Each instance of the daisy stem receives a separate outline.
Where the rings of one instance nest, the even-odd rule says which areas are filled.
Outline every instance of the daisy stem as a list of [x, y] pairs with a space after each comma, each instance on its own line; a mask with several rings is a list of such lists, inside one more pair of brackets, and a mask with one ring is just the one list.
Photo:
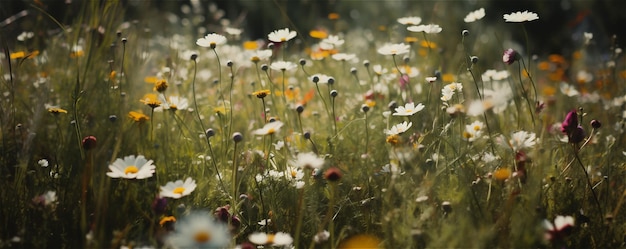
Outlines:
[[[213, 152], [211, 144], [209, 138], [206, 133], [206, 130], [203, 124], [199, 111], [197, 103], [195, 85], [197, 73], [197, 62], [194, 58], [193, 60], [194, 64], [194, 70], [192, 82], [192, 93], [194, 105], [194, 111], [198, 120], [200, 126], [204, 134], [205, 140], [209, 148], [209, 152], [211, 153], [211, 157], [215, 172], [218, 176], [219, 181], [222, 188], [224, 192], [226, 192], [226, 188], [222, 180], [222, 178], [216, 163], [215, 158], [215, 153]], [[184, 124], [186, 123], [182, 122], [184, 126]]]
[[320, 98], [324, 105], [324, 107], [330, 119], [331, 117], [331, 112], [330, 114], [329, 109], [326, 102], [325, 101], [325, 100], [319, 88], [319, 84], [317, 83], [315, 83], [316, 89], [320, 97]]
[[533, 106], [532, 106], [528, 97], [528, 93], [524, 86], [522, 76], [522, 64], [518, 62], [518, 69], [520, 84], [520, 86], [522, 89], [523, 98], [526, 100], [529, 110], [529, 113], [531, 117], [533, 125], [534, 127], [535, 121], [533, 111]]
[[[232, 198], [231, 202], [232, 214], [233, 217], [237, 215], [237, 201], [238, 197], [237, 195], [238, 187], [237, 174], [238, 170], [237, 161], [237, 146], [238, 142], [235, 142], [234, 145], [233, 155], [232, 164], [233, 162], [232, 171], [232, 187], [231, 185], [232, 190], [232, 194], [231, 198]], [[229, 225], [231, 225], [233, 219], [229, 219]]]
[[594, 198], [595, 203], [598, 209], [601, 216], [600, 215], [601, 223], [604, 213], [602, 207], [597, 196], [593, 187], [593, 183], [592, 183], [588, 173], [583, 164], [579, 156], [579, 152], [580, 151], [575, 148], [576, 144], [572, 144], [573, 146], [574, 153], [575, 159], [576, 159], [585, 175], [586, 180], [588, 184], [588, 186]]
[[[335, 97], [331, 97], [332, 116], [331, 118], [332, 118], [334, 130], [334, 136], [336, 137], [338, 133], [337, 130], [337, 120], [335, 112]], [[329, 92], [330, 94], [330, 91]]]
[[304, 169], [304, 187], [298, 190], [298, 200], [297, 209], [298, 215], [295, 234], [293, 235], [295, 236], [294, 241], [294, 245], [298, 246], [299, 244], [302, 227], [304, 216], [305, 211], [304, 213], [305, 202], [306, 198], [304, 198], [305, 191], [304, 190], [308, 185], [309, 180], [311, 173], [306, 170], [308, 169]]
[[367, 155], [368, 154], [369, 142], [369, 131], [368, 116], [366, 111], [365, 114], [365, 153], [363, 154]]

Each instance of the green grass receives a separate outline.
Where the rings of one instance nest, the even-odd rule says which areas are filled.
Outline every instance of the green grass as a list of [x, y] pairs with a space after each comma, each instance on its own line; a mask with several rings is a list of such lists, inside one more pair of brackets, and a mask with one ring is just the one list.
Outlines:
[[[337, 20], [319, 20], [319, 26], [346, 41], [336, 52], [354, 54], [357, 59], [342, 62], [331, 58], [313, 61], [310, 51], [316, 51], [319, 41], [288, 23], [283, 26], [298, 30], [297, 38], [274, 46], [272, 58], [251, 62], [251, 51], [244, 49], [246, 29], [240, 38], [225, 34], [217, 22], [208, 31], [226, 35], [228, 41], [212, 49], [194, 45], [199, 37], [192, 27], [148, 18], [125, 22], [121, 3], [86, 1], [72, 23], [62, 23], [34, 5], [31, 22], [56, 26], [54, 33], [33, 25], [34, 36], [26, 41], [3, 42], [5, 53], [0, 66], [1, 117], [0, 248], [117, 248], [121, 246], [163, 247], [171, 231], [158, 222], [170, 214], [179, 220], [192, 210], [213, 211], [224, 206], [241, 221], [237, 227], [231, 219], [230, 247], [248, 242], [250, 233], [290, 233], [296, 248], [350, 248], [345, 241], [353, 235], [371, 235], [381, 248], [459, 248], [530, 247], [615, 248], [624, 246], [625, 219], [623, 202], [626, 195], [623, 114], [625, 72], [623, 55], [614, 53], [605, 61], [593, 61], [592, 44], [582, 44], [562, 62], [554, 55], [541, 54], [533, 61], [524, 53], [509, 66], [501, 61], [502, 52], [512, 44], [522, 44], [517, 51], [527, 50], [532, 42], [506, 40], [509, 33], [523, 32], [516, 23], [462, 23], [463, 15], [438, 23], [444, 30], [438, 34], [412, 33], [394, 20], [405, 13], [393, 13], [383, 27], [352, 27], [346, 15]], [[154, 162], [156, 173], [143, 180], [111, 178], [106, 175], [115, 159], [139, 154]], [[168, 88], [160, 94], [187, 98], [188, 109], [156, 111], [141, 101], [148, 94], [158, 95], [152, 79], [166, 80]], [[179, 199], [168, 198], [163, 213], [152, 208], [162, 185], [191, 177], [198, 185], [192, 193]], [[577, 110], [586, 135], [581, 143], [570, 143], [559, 127], [569, 110]], [[308, 151], [325, 160], [321, 170], [300, 169], [302, 189], [296, 188], [294, 160]], [[545, 239], [544, 221], [553, 221], [559, 215], [574, 217], [575, 225], [551, 241]], [[407, 35], [418, 39], [408, 53], [393, 56], [376, 53], [386, 43], [402, 43]], [[498, 105], [473, 116], [462, 111], [451, 114], [453, 105], [470, 112], [471, 103], [485, 98]], [[425, 108], [411, 116], [393, 116], [394, 108], [410, 102], [425, 104]], [[520, 131], [536, 134], [536, 144], [514, 148], [513, 134]], [[272, 118], [285, 123], [271, 135], [253, 135]], [[448, 101], [441, 100], [442, 89], [454, 81], [463, 85]], [[482, 122], [478, 139], [469, 142], [466, 126], [476, 121]], [[488, 68], [509, 72], [503, 79], [481, 80]], [[277, 61], [288, 61], [298, 66], [292, 70], [262, 69]], [[395, 137], [384, 133], [405, 120], [413, 126]], [[34, 198], [48, 191], [56, 191], [56, 202], [46, 205]], [[333, 76], [333, 84], [312, 82], [316, 73]], [[559, 89], [563, 81], [581, 93], [570, 97]], [[399, 86], [400, 69], [411, 76], [406, 89]], [[325, 179], [327, 171], [338, 169], [342, 175], [336, 182]], [[316, 244], [313, 237], [324, 230], [330, 232], [329, 239]], [[143, 113], [150, 119], [138, 122], [128, 116], [131, 111]], [[95, 148], [84, 147], [87, 135], [98, 139]], [[579, 71], [591, 72], [592, 81], [577, 78]], [[589, 123], [593, 119], [602, 121], [603, 127], [594, 130]], [[262, 99], [252, 93], [270, 89], [270, 94]], [[52, 114], [49, 104], [67, 111]], [[373, 65], [380, 65], [387, 71], [377, 75]], [[238, 142], [231, 137], [238, 131], [244, 138]], [[537, 102], [546, 104], [544, 110], [536, 111]], [[43, 158], [50, 164], [46, 168], [38, 164]], [[264, 219], [272, 219], [269, 225], [258, 224]], [[497, 159], [486, 160], [485, 152]], [[466, 26], [470, 35], [461, 36]], [[510, 89], [510, 95], [496, 89]], [[491, 97], [485, 89], [497, 91]], [[438, 76], [432, 83], [425, 78]]]

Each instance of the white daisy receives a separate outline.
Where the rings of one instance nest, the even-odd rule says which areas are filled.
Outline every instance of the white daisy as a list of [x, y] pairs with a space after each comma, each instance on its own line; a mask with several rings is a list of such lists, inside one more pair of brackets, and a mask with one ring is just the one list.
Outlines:
[[261, 60], [265, 60], [270, 59], [273, 53], [272, 50], [268, 49], [263, 49], [265, 50], [258, 50], [252, 51], [252, 52], [249, 58], [250, 58], [251, 61], [256, 62], [260, 61]]
[[561, 82], [560, 85], [560, 91], [565, 95], [571, 97], [579, 95], [579, 93], [575, 88], [575, 87], [564, 82]]
[[289, 71], [294, 69], [298, 66], [294, 63], [286, 61], [275, 61], [277, 62], [273, 62], [270, 66], [271, 69], [279, 71]]
[[509, 142], [510, 147], [515, 151], [518, 151], [527, 148], [532, 148], [536, 143], [537, 138], [535, 133], [524, 131], [520, 131], [513, 133]]
[[253, 131], [253, 134], [258, 135], [271, 135], [279, 131], [281, 127], [282, 127], [284, 123], [280, 121], [273, 121], [275, 122], [270, 122], [265, 124], [263, 128]]
[[49, 165], [49, 163], [47, 159], [40, 159], [38, 162], [38, 164], [42, 167], [48, 167]]
[[214, 33], [211, 33], [202, 38], [199, 38], [196, 42], [196, 44], [202, 47], [207, 47], [214, 48], [218, 45], [226, 44], [227, 40], [225, 36]]
[[443, 30], [442, 29], [439, 25], [435, 24], [429, 24], [427, 25], [423, 25], [411, 26], [407, 27], [407, 30], [414, 32], [423, 32], [431, 34], [439, 33]]
[[387, 44], [381, 47], [377, 50], [378, 53], [384, 55], [396, 55], [405, 54], [409, 52], [410, 46], [406, 44], [402, 43], [397, 43], [399, 44]]
[[357, 58], [355, 54], [340, 53], [336, 53], [331, 56], [334, 60], [341, 61], [349, 61], [356, 60]]
[[409, 16], [411, 17], [402, 17], [397, 19], [397, 22], [404, 25], [412, 25], [412, 26], [420, 24], [422, 20], [421, 17], [413, 16]]
[[323, 158], [319, 158], [315, 153], [310, 152], [306, 152], [304, 153], [299, 153], [296, 158], [296, 160], [291, 164], [296, 167], [306, 169], [317, 169], [321, 168], [324, 164], [325, 162]]
[[261, 232], [256, 232], [251, 234], [248, 238], [250, 242], [257, 245], [261, 245], [284, 246], [288, 246], [293, 243], [293, 239], [288, 233], [280, 232], [273, 234], [268, 234]]
[[406, 103], [405, 106], [400, 106], [396, 108], [395, 109], [395, 113], [393, 113], [393, 116], [410, 116], [424, 109], [426, 107], [421, 103], [420, 103], [416, 105], [412, 102], [410, 103]]
[[480, 8], [480, 9], [470, 12], [464, 19], [464, 22], [469, 23], [474, 22], [481, 19], [485, 16], [485, 12], [484, 8]]
[[272, 41], [273, 42], [285, 42], [290, 40], [296, 37], [297, 34], [296, 31], [290, 31], [289, 28], [283, 28], [285, 29], [276, 30], [268, 34], [268, 40]]
[[539, 19], [537, 14], [532, 12], [526, 11], [523, 12], [519, 11], [518, 12], [514, 12], [510, 14], [504, 14], [503, 17], [506, 22], [522, 22], [531, 21]]
[[166, 243], [173, 248], [224, 248], [228, 247], [231, 239], [227, 226], [224, 224], [217, 222], [213, 216], [206, 212], [198, 212], [196, 211], [176, 221], [175, 227], [175, 231], [166, 237]]
[[106, 173], [108, 177], [115, 178], [138, 179], [143, 179], [151, 177], [155, 173], [156, 166], [152, 164], [154, 160], [146, 160], [143, 155], [136, 156], [132, 155], [123, 158], [119, 158], [114, 161], [108, 168], [112, 171]]
[[345, 41], [339, 38], [338, 36], [334, 35], [329, 35], [329, 36], [321, 41], [319, 45], [320, 48], [326, 50], [330, 50], [335, 48], [344, 44]]
[[385, 134], [388, 135], [398, 135], [405, 132], [411, 127], [412, 127], [412, 122], [403, 121], [405, 122], [397, 124], [393, 126], [392, 127], [392, 128], [388, 130], [385, 130]]
[[195, 190], [196, 186], [196, 182], [190, 176], [183, 182], [182, 180], [178, 180], [174, 182], [168, 182], [165, 186], [161, 186], [160, 189], [161, 191], [159, 195], [162, 197], [167, 197], [177, 199], [188, 195]]

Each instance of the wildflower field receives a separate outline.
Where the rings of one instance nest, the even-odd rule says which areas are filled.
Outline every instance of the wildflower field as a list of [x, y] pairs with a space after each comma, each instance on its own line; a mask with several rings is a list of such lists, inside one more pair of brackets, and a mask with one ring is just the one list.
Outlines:
[[[626, 61], [621, 48], [624, 38], [612, 34], [617, 31], [584, 26], [586, 11], [565, 28], [572, 33], [540, 31], [550, 13], [536, 4], [537, 9], [496, 8], [487, 1], [363, 1], [301, 1], [303, 8], [293, 8], [291, 1], [238, 1], [213, 3], [204, 1], [41, 1], [30, 1], [0, 20], [0, 139], [0, 248], [621, 248], [626, 247], [626, 135]], [[265, 18], [253, 25], [245, 21], [256, 14]], [[545, 48], [553, 36], [560, 51]], [[60, 15], [52, 11], [61, 7], [74, 10]], [[236, 13], [228, 6], [241, 2]]]

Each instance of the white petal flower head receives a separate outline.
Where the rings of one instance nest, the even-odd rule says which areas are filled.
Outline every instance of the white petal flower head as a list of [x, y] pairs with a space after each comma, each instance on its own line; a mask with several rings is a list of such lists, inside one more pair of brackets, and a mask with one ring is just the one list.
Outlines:
[[418, 25], [420, 24], [422, 20], [421, 17], [413, 16], [409, 16], [411, 17], [402, 17], [397, 19], [397, 22], [404, 25], [409, 25], [413, 26]]
[[518, 11], [519, 12], [514, 12], [510, 14], [504, 14], [503, 17], [506, 22], [522, 22], [531, 21], [539, 19], [538, 15], [535, 13], [527, 11], [522, 12]]
[[406, 44], [402, 43], [397, 43], [399, 44], [387, 44], [381, 47], [377, 50], [378, 53], [384, 55], [396, 55], [405, 54], [409, 52], [410, 46]]
[[38, 162], [38, 163], [41, 167], [45, 167], [44, 168], [49, 166], [49, 163], [47, 159], [40, 159]]
[[470, 12], [464, 19], [464, 22], [469, 23], [474, 22], [481, 19], [485, 16], [485, 12], [484, 8], [480, 8], [480, 9]]
[[251, 234], [248, 238], [250, 242], [257, 245], [261, 245], [282, 246], [288, 246], [293, 243], [293, 239], [288, 233], [280, 232], [273, 234], [268, 234], [261, 232], [256, 232]]
[[396, 108], [395, 109], [395, 113], [393, 113], [393, 116], [411, 116], [416, 113], [424, 109], [426, 107], [421, 103], [417, 104], [419, 105], [414, 105], [416, 104], [412, 102], [410, 103], [405, 104], [405, 106], [400, 106]]
[[231, 239], [227, 226], [224, 224], [217, 222], [211, 214], [204, 212], [197, 212], [197, 211], [189, 214], [176, 222], [175, 231], [166, 237], [166, 243], [173, 248], [224, 248], [228, 247]]
[[265, 60], [270, 59], [273, 53], [272, 50], [268, 49], [264, 49], [264, 50], [254, 50], [250, 56], [250, 60], [254, 62], [257, 62], [261, 60]]
[[161, 190], [160, 195], [162, 197], [167, 197], [175, 199], [178, 199], [189, 194], [194, 191], [197, 186], [195, 181], [190, 176], [183, 182], [182, 180], [178, 180], [174, 182], [168, 182], [165, 186], [161, 186], [160, 189]]
[[324, 164], [325, 162], [323, 158], [319, 158], [315, 153], [309, 152], [305, 152], [307, 153], [299, 153], [296, 158], [296, 159], [293, 164], [296, 167], [300, 168], [317, 169], [321, 168]]
[[336, 53], [331, 56], [334, 60], [341, 61], [348, 61], [357, 60], [357, 58], [355, 54], [340, 53]]
[[434, 34], [439, 33], [443, 30], [442, 29], [439, 25], [435, 24], [429, 24], [425, 25], [411, 26], [407, 27], [407, 30], [414, 32], [422, 32], [430, 34]]
[[511, 139], [509, 140], [509, 144], [514, 151], [518, 151], [527, 148], [532, 148], [536, 143], [536, 134], [531, 132], [523, 131], [519, 131], [514, 133], [513, 132]]
[[273, 42], [285, 42], [290, 40], [296, 37], [297, 34], [296, 31], [290, 31], [289, 28], [283, 28], [285, 29], [276, 30], [268, 34], [268, 40], [272, 41]]
[[202, 47], [207, 47], [214, 48], [218, 46], [218, 45], [222, 45], [226, 43], [227, 41], [226, 37], [222, 35], [211, 33], [212, 34], [208, 34], [204, 37], [197, 40], [196, 44]]
[[564, 82], [561, 82], [560, 85], [560, 91], [565, 95], [571, 97], [576, 96], [580, 94], [579, 91], [576, 90], [575, 87]]
[[403, 121], [405, 122], [397, 124], [393, 126], [392, 127], [392, 128], [388, 130], [385, 130], [385, 134], [388, 135], [398, 135], [405, 132], [411, 127], [412, 127], [412, 122]]
[[294, 63], [286, 61], [275, 61], [277, 62], [273, 62], [270, 66], [271, 69], [279, 71], [289, 71], [294, 69], [298, 66]]
[[319, 45], [321, 49], [328, 50], [334, 49], [336, 47], [343, 45], [345, 41], [339, 38], [339, 36], [333, 35], [329, 35], [329, 36], [321, 41]]
[[279, 131], [281, 127], [282, 127], [284, 123], [280, 121], [273, 121], [275, 122], [270, 122], [264, 125], [264, 127], [260, 129], [255, 130], [253, 133], [253, 134], [258, 135], [271, 135]]
[[138, 179], [143, 179], [151, 177], [155, 173], [156, 166], [152, 164], [154, 160], [148, 160], [142, 155], [137, 156], [131, 155], [123, 158], [119, 158], [114, 161], [109, 167], [111, 171], [106, 173], [108, 177], [115, 178]]

